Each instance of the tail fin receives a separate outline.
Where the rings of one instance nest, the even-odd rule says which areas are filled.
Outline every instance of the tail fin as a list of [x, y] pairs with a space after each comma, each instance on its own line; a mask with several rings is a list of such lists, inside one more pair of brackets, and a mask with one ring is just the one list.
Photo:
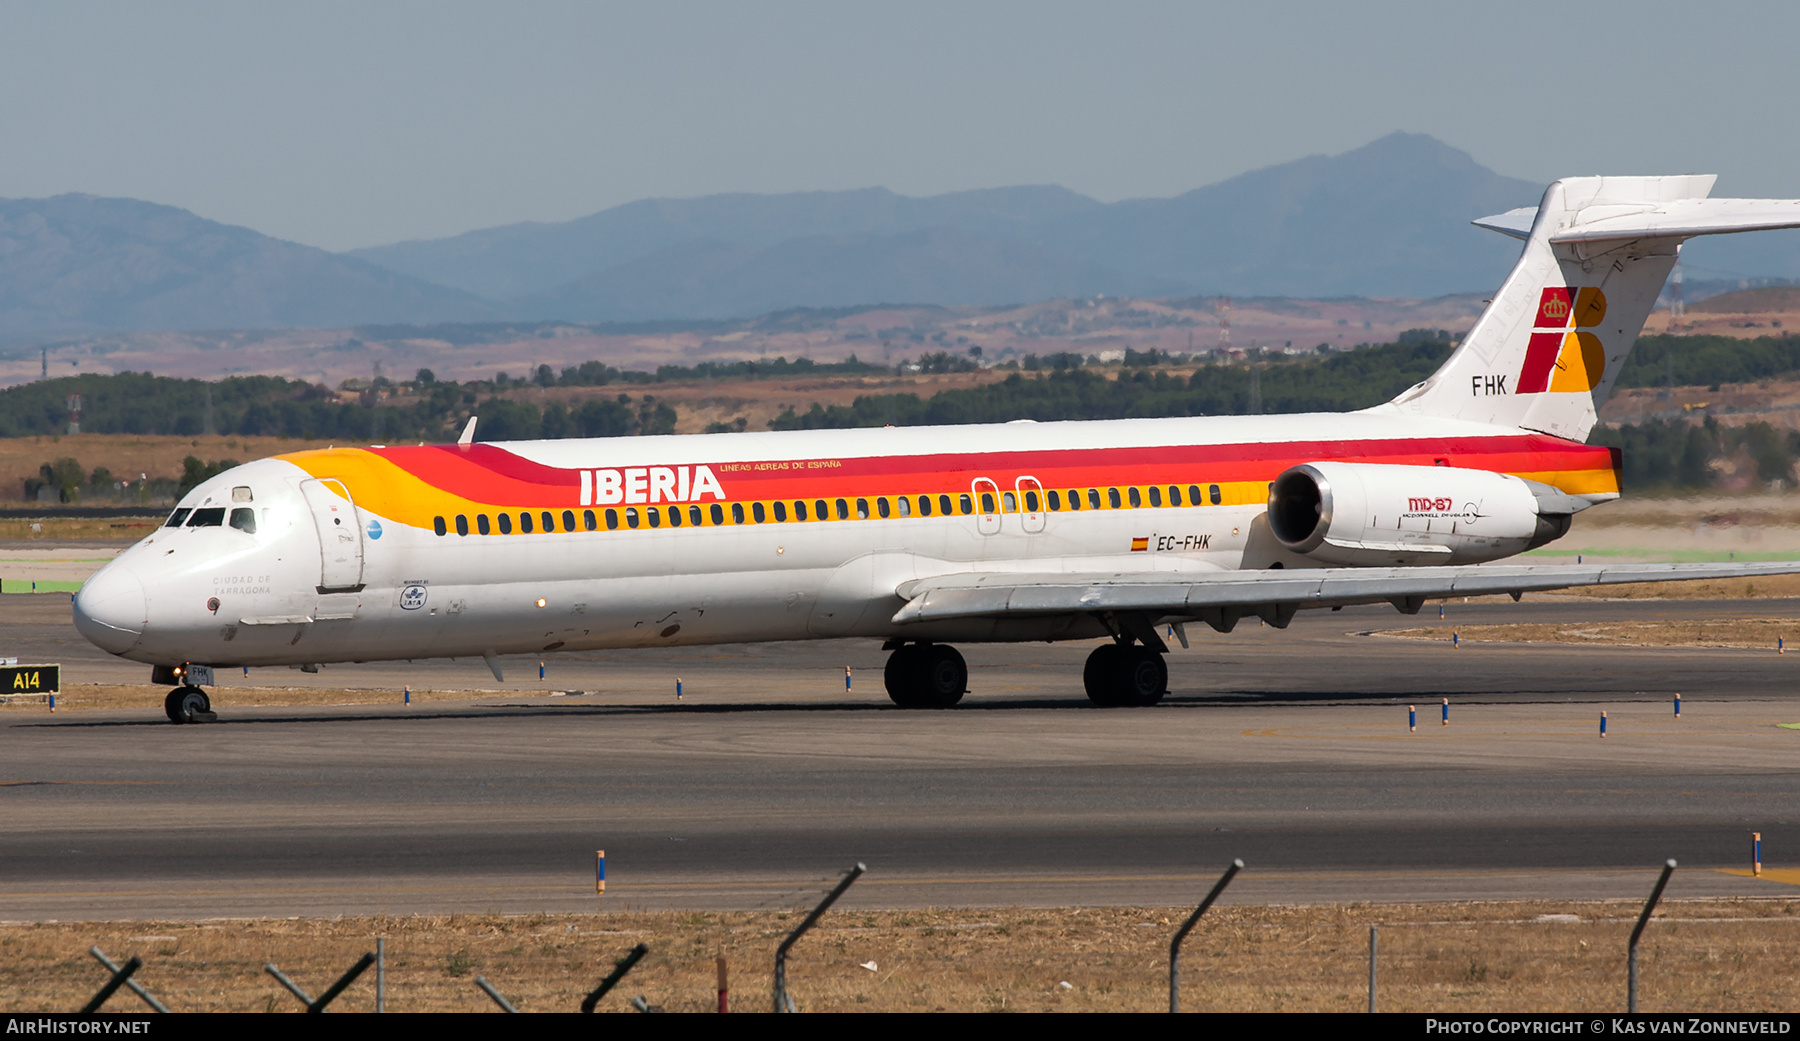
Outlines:
[[1549, 185], [1537, 210], [1523, 209], [1473, 222], [1526, 241], [1521, 259], [1461, 345], [1436, 373], [1378, 409], [1520, 427], [1584, 441], [1675, 261], [1681, 243], [1692, 236], [1800, 226], [1800, 200], [1706, 199], [1715, 179], [1712, 175], [1659, 177], [1596, 177], [1565, 179]]

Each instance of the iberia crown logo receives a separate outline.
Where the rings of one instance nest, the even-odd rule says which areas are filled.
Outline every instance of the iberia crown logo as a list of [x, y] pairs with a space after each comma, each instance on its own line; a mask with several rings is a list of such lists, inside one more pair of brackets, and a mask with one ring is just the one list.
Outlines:
[[1568, 301], [1560, 297], [1552, 297], [1543, 304], [1543, 313], [1546, 318], [1560, 321], [1566, 319], [1570, 310], [1570, 305]]

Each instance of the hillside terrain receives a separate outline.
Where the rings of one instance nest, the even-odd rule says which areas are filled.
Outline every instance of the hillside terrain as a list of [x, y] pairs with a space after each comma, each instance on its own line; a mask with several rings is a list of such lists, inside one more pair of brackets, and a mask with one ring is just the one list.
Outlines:
[[526, 322], [532, 324], [726, 320], [797, 308], [865, 308], [878, 305], [1007, 307], [1051, 299], [1126, 295], [1177, 299], [1198, 293], [1279, 296], [1375, 295], [1412, 298], [1491, 290], [1517, 255], [1513, 243], [1469, 226], [1470, 219], [1534, 201], [1541, 186], [1497, 174], [1431, 137], [1395, 134], [1339, 156], [1314, 156], [1248, 173], [1171, 198], [1102, 203], [1054, 186], [1010, 187], [910, 199], [885, 189], [643, 200], [566, 223], [508, 225], [453, 237], [332, 254], [147, 202], [67, 194], [47, 199], [0, 200], [0, 344], [26, 345], [103, 330], [117, 332], [333, 328], [374, 323]]
[[196, 217], [185, 210], [133, 200], [69, 194], [46, 199], [0, 200], [0, 339], [36, 334], [71, 335], [106, 329], [238, 328], [319, 326], [343, 323], [478, 319], [488, 313], [487, 305], [465, 292], [430, 283], [359, 260]]
[[886, 307], [798, 310], [735, 321], [593, 325], [561, 322], [370, 326], [238, 332], [109, 334], [65, 339], [47, 348], [0, 349], [0, 387], [36, 380], [46, 357], [50, 376], [141, 371], [185, 378], [259, 374], [307, 380], [336, 388], [346, 379], [411, 378], [419, 368], [430, 368], [439, 379], [491, 379], [500, 371], [519, 378], [545, 364], [557, 369], [596, 360], [620, 368], [655, 370], [659, 365], [804, 357], [823, 362], [855, 357], [892, 368], [929, 353], [979, 348], [988, 364], [1067, 352], [1120, 359], [1126, 349], [1190, 354], [1220, 347], [1225, 323], [1233, 349], [1310, 350], [1323, 343], [1335, 349], [1394, 340], [1407, 328], [1466, 330], [1482, 307], [1480, 297], [1464, 295], [1433, 299], [1190, 299], [1066, 298], [1012, 307]]
[[599, 321], [731, 316], [790, 306], [829, 307], [888, 302], [1007, 304], [1067, 295], [1216, 293], [1307, 296], [1374, 295], [1420, 297], [1486, 289], [1499, 283], [1517, 248], [1468, 224], [1471, 219], [1537, 201], [1543, 186], [1495, 174], [1462, 152], [1424, 135], [1393, 134], [1342, 155], [1309, 157], [1254, 171], [1168, 199], [1135, 199], [1106, 204], [1051, 186], [1004, 188], [911, 200], [882, 189], [641, 201], [562, 224], [516, 224], [442, 239], [357, 250], [356, 257], [500, 302], [520, 317]]

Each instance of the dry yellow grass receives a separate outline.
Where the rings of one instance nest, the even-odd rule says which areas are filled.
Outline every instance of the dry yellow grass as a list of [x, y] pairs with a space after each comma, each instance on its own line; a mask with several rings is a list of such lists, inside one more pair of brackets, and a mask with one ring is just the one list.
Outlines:
[[1382, 631], [1376, 635], [1416, 639], [1449, 641], [1454, 633], [1463, 642], [1512, 642], [1749, 648], [1776, 651], [1778, 638], [1793, 637], [1800, 626], [1793, 619], [1725, 618], [1672, 622], [1585, 622], [1558, 624], [1441, 625]]
[[[631, 995], [673, 1012], [715, 1010], [715, 957], [729, 959], [733, 1011], [768, 1011], [773, 951], [800, 913], [770, 912], [417, 917], [0, 925], [0, 1011], [77, 1009], [106, 978], [85, 950], [95, 943], [118, 961], [135, 954], [146, 959], [138, 980], [177, 1011], [298, 1011], [298, 1003], [261, 970], [269, 960], [316, 995], [383, 935], [387, 937], [387, 1008], [393, 1012], [494, 1010], [472, 980], [482, 974], [523, 1011], [572, 1011], [619, 957], [641, 941], [651, 952], [601, 1006], [627, 1012]], [[1217, 908], [1184, 947], [1184, 1008], [1192, 1010], [1355, 1011], [1365, 1008], [1368, 927], [1381, 927], [1379, 1006], [1386, 1011], [1618, 1011], [1624, 1004], [1624, 948], [1636, 908], [1626, 903], [1521, 903]], [[797, 945], [789, 967], [790, 988], [803, 1011], [1158, 1011], [1166, 1007], [1167, 945], [1182, 908], [1014, 909], [835, 911]], [[1800, 952], [1800, 900], [1669, 902], [1646, 934], [1640, 956], [1645, 1011], [1776, 1011], [1800, 1004], [1800, 984], [1790, 970]], [[375, 1000], [372, 973], [345, 992], [336, 1009], [370, 1011]], [[123, 1011], [138, 1005], [123, 991], [107, 1007]]]
[[0, 499], [11, 500], [8, 505], [22, 505], [23, 478], [37, 476], [41, 464], [65, 457], [75, 458], [87, 472], [104, 465], [118, 477], [135, 479], [141, 472], [153, 477], [180, 477], [183, 459], [190, 454], [205, 460], [230, 459], [246, 462], [285, 452], [325, 447], [324, 443], [272, 437], [220, 436], [185, 437], [154, 435], [79, 434], [75, 435], [0, 438]]
[[106, 542], [123, 547], [151, 533], [162, 522], [156, 515], [165, 512], [159, 507], [147, 510], [147, 517], [93, 518], [50, 517], [40, 519], [22, 518], [0, 518], [0, 542], [10, 542], [58, 544]]

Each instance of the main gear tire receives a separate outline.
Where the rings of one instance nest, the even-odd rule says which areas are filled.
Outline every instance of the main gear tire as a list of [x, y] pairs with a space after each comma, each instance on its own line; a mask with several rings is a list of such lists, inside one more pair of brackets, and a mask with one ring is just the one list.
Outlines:
[[1096, 648], [1087, 659], [1083, 673], [1084, 686], [1090, 700], [1099, 707], [1142, 707], [1157, 704], [1167, 691], [1167, 668], [1162, 654], [1144, 646], [1126, 646], [1111, 642]]
[[938, 644], [904, 646], [892, 652], [884, 670], [884, 682], [891, 700], [899, 707], [913, 709], [950, 708], [958, 703], [967, 689], [967, 668], [965, 660], [953, 647]]

